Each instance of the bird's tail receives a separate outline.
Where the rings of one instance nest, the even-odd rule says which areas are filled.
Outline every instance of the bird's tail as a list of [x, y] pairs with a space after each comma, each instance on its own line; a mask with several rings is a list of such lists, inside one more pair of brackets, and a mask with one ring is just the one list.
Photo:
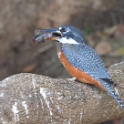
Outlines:
[[[98, 80], [103, 86], [106, 90], [117, 102], [124, 110], [124, 104], [120, 98], [119, 97], [115, 90], [113, 89], [111, 84], [109, 82], [113, 82], [110, 80], [111, 79], [107, 79], [110, 81], [108, 82], [104, 81], [105, 80], [99, 79]], [[113, 83], [113, 84], [114, 84], [115, 83]]]

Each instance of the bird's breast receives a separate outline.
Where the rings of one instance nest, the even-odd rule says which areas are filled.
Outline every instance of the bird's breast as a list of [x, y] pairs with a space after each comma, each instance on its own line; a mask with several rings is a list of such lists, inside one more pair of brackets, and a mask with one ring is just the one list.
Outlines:
[[104, 90], [105, 90], [103, 86], [97, 81], [95, 80], [90, 76], [84, 72], [78, 69], [71, 65], [69, 61], [68, 61], [66, 57], [62, 51], [59, 51], [58, 53], [58, 57], [64, 66], [71, 75], [81, 82], [88, 83], [89, 84], [93, 84]]

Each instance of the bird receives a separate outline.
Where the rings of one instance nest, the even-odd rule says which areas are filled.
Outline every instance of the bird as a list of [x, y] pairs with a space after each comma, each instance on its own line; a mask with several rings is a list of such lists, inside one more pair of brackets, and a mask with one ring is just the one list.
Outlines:
[[58, 28], [45, 29], [41, 30], [40, 29], [40, 34], [36, 35], [33, 40], [35, 42], [41, 42], [49, 40], [58, 42], [57, 49], [58, 58], [59, 58], [61, 62], [67, 70], [73, 77], [73, 79], [75, 79], [81, 82], [89, 84], [92, 84], [109, 93], [124, 110], [124, 104], [116, 92], [115, 89], [111, 88], [114, 86], [116, 89], [116, 85], [112, 80], [100, 57], [94, 49], [87, 44], [86, 43], [83, 34], [81, 30], [74, 26], [71, 26], [65, 25]]

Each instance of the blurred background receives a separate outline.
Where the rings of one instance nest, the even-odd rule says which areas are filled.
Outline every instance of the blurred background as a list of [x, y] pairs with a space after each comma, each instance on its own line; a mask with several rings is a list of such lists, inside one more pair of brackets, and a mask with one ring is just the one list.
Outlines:
[[[87, 43], [95, 49], [102, 58], [105, 64], [106, 68], [115, 63], [120, 63], [118, 62], [124, 61], [124, 0], [110, 0], [112, 1], [104, 0], [45, 0], [0, 0], [0, 80], [1, 80], [8, 76], [19, 73], [31, 73], [40, 74], [48, 76], [55, 78], [65, 78], [70, 76], [59, 61], [56, 54], [56, 48], [53, 42], [47, 42], [43, 44], [34, 44], [32, 41], [33, 37], [35, 36], [39, 29], [45, 28], [58, 27], [64, 25], [72, 25], [76, 26], [81, 29], [83, 33]], [[119, 124], [118, 119], [113, 124]]]

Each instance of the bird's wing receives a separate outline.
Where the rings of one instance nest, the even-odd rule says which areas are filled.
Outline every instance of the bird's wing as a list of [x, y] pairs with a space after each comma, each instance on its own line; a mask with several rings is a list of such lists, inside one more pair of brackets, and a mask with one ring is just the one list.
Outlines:
[[[97, 79], [109, 80], [111, 79], [102, 61], [98, 55], [95, 51], [94, 49], [93, 49], [89, 46], [84, 44], [78, 45], [71, 45], [66, 44], [62, 45], [62, 51], [68, 60], [71, 64], [72, 65], [76, 68], [86, 73], [92, 77], [92, 78]], [[113, 84], [113, 82], [112, 81], [108, 81], [108, 83]]]

